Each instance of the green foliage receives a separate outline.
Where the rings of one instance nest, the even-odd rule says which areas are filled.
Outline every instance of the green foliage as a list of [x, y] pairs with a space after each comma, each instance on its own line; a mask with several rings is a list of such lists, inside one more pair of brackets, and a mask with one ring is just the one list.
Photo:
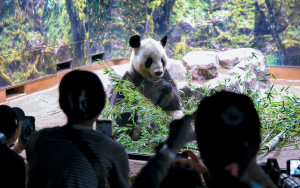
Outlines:
[[266, 61], [268, 65], [272, 65], [275, 66], [279, 64], [280, 64], [278, 56], [277, 56], [273, 54], [267, 54], [266, 57]]
[[[134, 112], [139, 114], [140, 120], [132, 125], [125, 127], [120, 127], [114, 122], [115, 133], [119, 135], [117, 139], [128, 151], [141, 152], [152, 152], [156, 146], [167, 138], [168, 132], [168, 124], [172, 119], [165, 114], [159, 107], [155, 107], [152, 103], [141, 94], [129, 80], [121, 81], [119, 77], [114, 73], [112, 68], [104, 68], [105, 73], [108, 75], [115, 88], [114, 92], [119, 92], [126, 97], [120, 101], [118, 106], [114, 107], [107, 100], [107, 104], [102, 114], [102, 118], [107, 118], [115, 120], [117, 116], [124, 112]], [[260, 149], [264, 151], [264, 145], [277, 135], [285, 130], [285, 135], [280, 141], [277, 146], [292, 144], [300, 140], [300, 125], [295, 125], [300, 116], [300, 98], [293, 93], [289, 91], [289, 87], [283, 88], [279, 92], [273, 87], [263, 92], [256, 90], [251, 92], [245, 89], [241, 93], [248, 95], [253, 101], [260, 118], [261, 124], [261, 135], [263, 142]], [[187, 76], [186, 80], [191, 87], [194, 94], [190, 97], [185, 97], [184, 93], [180, 93], [182, 104], [182, 109], [185, 114], [191, 114], [195, 112], [199, 104], [204, 97], [209, 96], [229, 86], [229, 78], [219, 82], [217, 87], [212, 90], [209, 85], [203, 88], [199, 88], [191, 82], [191, 76]], [[128, 133], [134, 127], [138, 127], [142, 138], [137, 141], [133, 141]], [[238, 74], [232, 75], [238, 79], [240, 83], [252, 75], [253, 71], [248, 71], [243, 78]], [[197, 144], [195, 141], [186, 144], [183, 149], [191, 149], [197, 152]], [[271, 74], [266, 74], [256, 79], [260, 82]], [[155, 122], [156, 128], [154, 129], [150, 127], [151, 122]], [[273, 74], [275, 80], [276, 78]]]
[[[292, 143], [299, 141], [300, 128], [300, 124], [295, 125], [299, 120], [300, 114], [300, 98], [293, 93], [289, 91], [289, 87], [283, 88], [278, 92], [273, 86], [265, 92], [265, 96], [260, 98], [256, 97], [252, 97], [256, 106], [256, 108], [260, 116], [262, 126], [261, 135], [263, 139], [261, 140], [265, 140], [263, 144], [267, 143], [269, 141], [277, 135], [287, 129], [287, 131], [283, 139], [279, 144], [280, 146]], [[296, 126], [290, 127], [294, 125]]]
[[[115, 120], [121, 113], [128, 112], [132, 112], [132, 120], [135, 113], [139, 115], [139, 120], [132, 125], [127, 125], [127, 127], [119, 127], [114, 121], [114, 132], [118, 135], [117, 140], [119, 142], [129, 151], [136, 152], [147, 152], [145, 153], [153, 152], [154, 147], [165, 140], [167, 138], [168, 130], [168, 125], [171, 120], [172, 119], [165, 114], [159, 107], [155, 107], [150, 100], [144, 97], [131, 82], [127, 80], [123, 81], [119, 79], [117, 75], [114, 73], [112, 68], [108, 68], [104, 67], [104, 71], [109, 77], [114, 87], [114, 92], [121, 93], [124, 97], [124, 99], [120, 100], [119, 105], [113, 107], [107, 100], [107, 105], [103, 111], [102, 116], [104, 118], [109, 118]], [[132, 141], [131, 137], [125, 133], [129, 131], [133, 128], [138, 128], [141, 135], [139, 141]], [[154, 123], [154, 126], [151, 124]]]

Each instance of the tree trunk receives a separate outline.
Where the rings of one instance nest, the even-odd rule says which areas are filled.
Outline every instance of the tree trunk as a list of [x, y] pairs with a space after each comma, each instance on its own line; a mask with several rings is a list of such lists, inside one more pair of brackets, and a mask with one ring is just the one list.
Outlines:
[[282, 42], [278, 33], [277, 26], [273, 13], [271, 5], [269, 1], [270, 0], [265, 0], [265, 4], [266, 3], [269, 16], [270, 22], [272, 27], [271, 32], [274, 39], [276, 45], [280, 54], [281, 54], [282, 60], [282, 64], [284, 65], [288, 64], [288, 59], [287, 52], [285, 47], [282, 43]]
[[255, 3], [256, 9], [259, 14], [255, 14], [255, 26], [254, 31], [255, 37], [257, 37], [261, 35], [271, 34], [271, 31], [269, 21], [261, 7], [257, 1]]
[[21, 11], [20, 8], [18, 0], [13, 0], [13, 2], [15, 10], [15, 15], [19, 20], [20, 14], [21, 16], [20, 11]]
[[171, 16], [175, 2], [175, 0], [166, 0], [165, 2], [161, 3], [161, 5], [153, 8], [151, 13], [152, 17], [154, 24], [153, 22], [154, 29], [154, 33], [159, 35], [164, 34], [166, 33], [169, 28], [171, 17]]
[[85, 42], [85, 29], [83, 24], [80, 20], [78, 14], [76, 10], [76, 7], [73, 6], [74, 2], [73, 4], [72, 0], [65, 0], [66, 4], [66, 8], [69, 16], [69, 19], [71, 23], [71, 29], [73, 41], [72, 47], [73, 55], [73, 59], [72, 68], [75, 67], [77, 67], [85, 64], [84, 60], [85, 58], [84, 48]]

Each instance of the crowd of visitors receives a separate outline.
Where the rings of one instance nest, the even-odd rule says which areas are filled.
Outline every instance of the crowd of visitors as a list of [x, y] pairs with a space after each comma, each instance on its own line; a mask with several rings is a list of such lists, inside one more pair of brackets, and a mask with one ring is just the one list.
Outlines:
[[[22, 134], [21, 124], [25, 116], [24, 112], [19, 108], [12, 108], [6, 105], [0, 105], [0, 117], [1, 121], [0, 128], [0, 135], [1, 139], [0, 150], [0, 183], [1, 183], [0, 187], [5, 186], [3, 185], [8, 185], [8, 187], [24, 187], [25, 185], [26, 174], [25, 165], [24, 159], [18, 155], [25, 147], [25, 145], [22, 140], [20, 135]], [[15, 146], [14, 144], [17, 139], [19, 140]]]
[[[38, 131], [30, 136], [29, 140], [22, 139], [22, 125], [25, 115], [21, 108], [14, 108], [4, 105], [0, 105], [0, 114], [1, 118], [0, 127], [1, 152], [0, 157], [0, 187], [37, 187], [118, 187], [122, 188], [131, 187], [147, 187], [151, 188], [182, 187], [192, 188], [201, 187], [213, 188], [218, 187], [250, 187], [257, 188], [264, 187], [269, 188], [278, 187], [272, 181], [256, 163], [256, 157], [260, 143], [260, 124], [258, 115], [250, 98], [245, 95], [223, 91], [206, 98], [202, 100], [194, 114], [185, 116], [181, 119], [175, 120], [170, 123], [170, 129], [168, 139], [160, 145], [154, 157], [150, 159], [131, 184], [129, 178], [129, 172], [128, 157], [123, 146], [103, 134], [93, 130], [93, 126], [105, 105], [106, 98], [102, 83], [96, 74], [88, 71], [75, 70], [70, 72], [63, 77], [59, 86], [59, 105], [68, 118], [67, 124], [61, 127], [46, 128]], [[201, 158], [191, 151], [183, 151], [178, 159], [176, 154], [185, 143], [195, 139], [198, 143]], [[25, 147], [28, 165], [25, 169], [24, 159], [18, 155]]]

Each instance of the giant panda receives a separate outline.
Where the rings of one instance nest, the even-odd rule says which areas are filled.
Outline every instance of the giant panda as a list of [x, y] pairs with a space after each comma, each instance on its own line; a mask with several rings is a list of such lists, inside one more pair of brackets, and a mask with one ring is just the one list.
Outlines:
[[[165, 36], [159, 41], [150, 38], [142, 40], [139, 35], [134, 35], [129, 39], [129, 44], [132, 48], [132, 53], [130, 59], [130, 69], [126, 72], [122, 78], [122, 80], [128, 79], [135, 85], [144, 96], [152, 101], [154, 105], [158, 105], [164, 111], [175, 119], [179, 119], [183, 116], [183, 112], [181, 110], [181, 103], [176, 84], [169, 73], [167, 69], [167, 57], [166, 52], [164, 48], [166, 44], [167, 40], [167, 36]], [[128, 112], [121, 115], [121, 119], [117, 117], [117, 125], [123, 126], [127, 124], [131, 124], [132, 122], [128, 120], [132, 113]], [[119, 99], [124, 97], [118, 93], [113, 93], [111, 100], [113, 105], [117, 105]], [[137, 119], [137, 115], [135, 115], [135, 122]]]

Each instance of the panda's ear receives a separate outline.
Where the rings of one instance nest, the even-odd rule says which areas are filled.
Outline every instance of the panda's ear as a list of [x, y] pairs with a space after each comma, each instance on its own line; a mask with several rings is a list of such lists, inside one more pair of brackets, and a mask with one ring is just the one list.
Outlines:
[[140, 43], [141, 39], [139, 35], [135, 35], [130, 38], [129, 43], [132, 48], [136, 48], [140, 47]]
[[164, 36], [160, 41], [161, 44], [164, 48], [167, 42], [167, 36]]

